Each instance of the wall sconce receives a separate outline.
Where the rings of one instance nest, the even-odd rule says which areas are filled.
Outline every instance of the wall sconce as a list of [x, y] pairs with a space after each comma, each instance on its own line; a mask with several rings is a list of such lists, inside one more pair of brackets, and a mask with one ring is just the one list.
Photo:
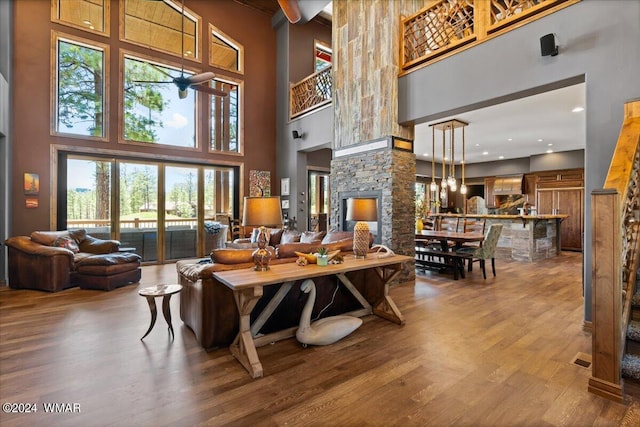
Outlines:
[[302, 133], [296, 130], [292, 130], [292, 133], [293, 139], [302, 139], [304, 137], [304, 133]]

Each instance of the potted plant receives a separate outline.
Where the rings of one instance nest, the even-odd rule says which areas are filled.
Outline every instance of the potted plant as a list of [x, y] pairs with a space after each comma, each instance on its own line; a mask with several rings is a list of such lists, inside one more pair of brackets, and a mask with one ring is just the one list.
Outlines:
[[317, 263], [318, 266], [324, 266], [328, 265], [328, 252], [326, 248], [325, 247], [322, 247], [318, 248], [316, 253]]

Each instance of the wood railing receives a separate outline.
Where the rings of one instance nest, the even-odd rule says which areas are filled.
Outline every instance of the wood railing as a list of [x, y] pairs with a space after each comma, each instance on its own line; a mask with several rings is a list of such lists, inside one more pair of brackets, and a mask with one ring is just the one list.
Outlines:
[[292, 119], [329, 103], [332, 101], [332, 67], [330, 66], [309, 76], [297, 83], [290, 85], [290, 119]]
[[405, 71], [440, 58], [447, 54], [456, 52], [484, 41], [572, 4], [581, 0], [442, 0], [422, 9], [401, 21], [401, 70]]
[[640, 202], [640, 153], [638, 148], [640, 140], [640, 100], [625, 104], [625, 117], [603, 189], [592, 191], [592, 375], [589, 381], [589, 391], [616, 401], [624, 400], [623, 381], [621, 377], [621, 363], [625, 352], [626, 332], [631, 310], [631, 299], [635, 291], [636, 274], [639, 260]]

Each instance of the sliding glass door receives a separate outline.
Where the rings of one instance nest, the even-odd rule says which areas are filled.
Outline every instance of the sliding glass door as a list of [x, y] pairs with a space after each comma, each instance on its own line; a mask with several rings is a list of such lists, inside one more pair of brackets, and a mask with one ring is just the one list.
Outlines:
[[118, 238], [121, 242], [121, 247], [138, 254], [142, 257], [143, 262], [158, 261], [158, 237], [159, 209], [158, 194], [159, 168], [158, 164], [148, 163], [118, 162], [119, 176], [119, 234]]
[[67, 228], [84, 228], [93, 236], [100, 238], [110, 238], [112, 224], [111, 205], [112, 191], [112, 164], [110, 160], [76, 158], [68, 157], [66, 165], [66, 205]]
[[65, 196], [65, 200], [58, 200], [58, 227], [70, 229], [83, 228], [93, 236], [106, 239], [111, 238], [120, 240], [122, 249], [140, 254], [144, 262], [162, 263], [183, 258], [194, 258], [208, 255], [212, 249], [223, 246], [228, 237], [224, 225], [228, 225], [228, 218], [238, 214], [238, 167], [181, 164], [111, 158], [100, 158], [74, 154], [60, 154], [59, 159], [59, 188], [67, 190], [58, 193]]

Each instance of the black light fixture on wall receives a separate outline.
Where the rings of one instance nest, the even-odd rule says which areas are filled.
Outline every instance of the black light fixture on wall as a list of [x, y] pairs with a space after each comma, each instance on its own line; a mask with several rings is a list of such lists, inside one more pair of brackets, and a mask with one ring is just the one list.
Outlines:
[[304, 135], [304, 134], [296, 130], [292, 130], [292, 133], [293, 139], [302, 139]]
[[558, 55], [558, 46], [557, 42], [556, 35], [552, 33], [540, 37], [541, 55], [544, 56], [554, 56]]

